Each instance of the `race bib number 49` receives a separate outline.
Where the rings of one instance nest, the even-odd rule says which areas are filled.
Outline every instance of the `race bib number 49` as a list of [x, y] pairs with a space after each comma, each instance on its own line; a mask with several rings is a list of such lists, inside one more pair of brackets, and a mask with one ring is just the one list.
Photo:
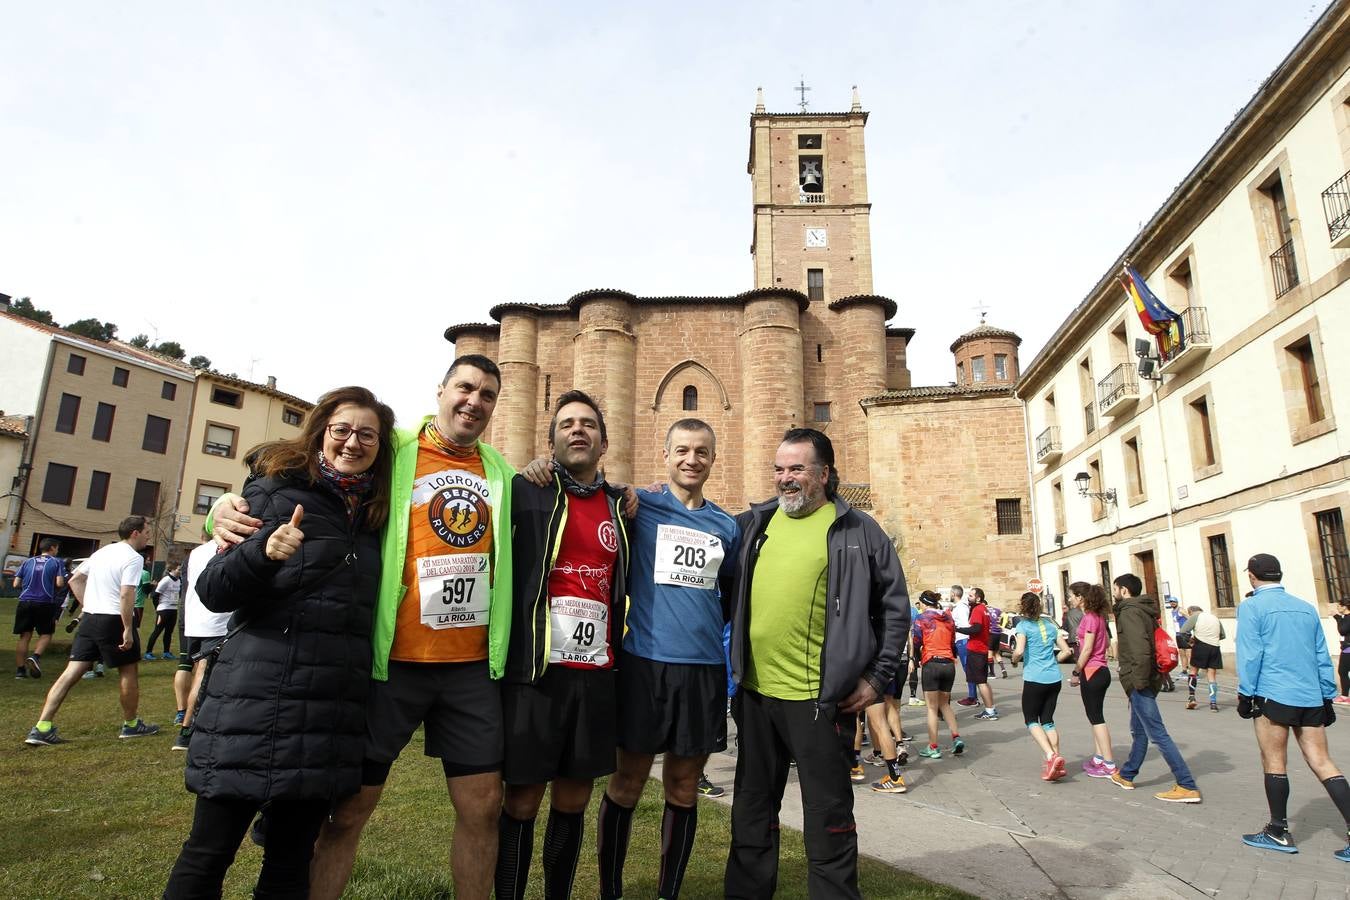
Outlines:
[[416, 567], [421, 603], [421, 620], [424, 625], [436, 630], [455, 628], [486, 626], [490, 599], [490, 570], [488, 553], [473, 554], [455, 554], [416, 558]]
[[609, 614], [608, 604], [589, 599], [573, 597], [556, 597], [550, 599], [551, 630], [549, 662], [601, 667], [609, 664], [608, 618]]
[[693, 529], [669, 525], [658, 525], [654, 569], [654, 582], [659, 585], [678, 585], [697, 588], [710, 589], [715, 587], [724, 556], [724, 546], [717, 536]]

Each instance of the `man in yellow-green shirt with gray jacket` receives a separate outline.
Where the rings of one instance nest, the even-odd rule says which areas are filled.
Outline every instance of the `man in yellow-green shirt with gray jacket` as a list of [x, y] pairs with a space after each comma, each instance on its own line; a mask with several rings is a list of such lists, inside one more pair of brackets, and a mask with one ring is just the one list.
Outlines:
[[811, 898], [858, 898], [857, 842], [849, 768], [857, 714], [876, 701], [897, 670], [909, 628], [910, 606], [902, 568], [890, 539], [872, 518], [854, 509], [835, 493], [838, 481], [831, 441], [820, 431], [804, 428], [788, 430], [774, 457], [775, 498], [740, 515], [741, 536], [731, 642], [732, 673], [741, 686], [732, 704], [739, 740], [732, 819], [732, 841], [724, 884], [727, 898], [768, 898], [776, 888], [778, 853], [778, 811], [790, 761], [796, 761], [804, 811], [804, 835], [809, 866], [808, 891]]

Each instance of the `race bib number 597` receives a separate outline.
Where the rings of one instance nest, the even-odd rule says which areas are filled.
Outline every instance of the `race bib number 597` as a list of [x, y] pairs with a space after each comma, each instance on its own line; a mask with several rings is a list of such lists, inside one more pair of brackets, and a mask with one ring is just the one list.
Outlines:
[[490, 602], [490, 569], [488, 553], [473, 554], [453, 554], [417, 558], [416, 563], [421, 603], [421, 621], [425, 626], [438, 630], [450, 628], [485, 626]]

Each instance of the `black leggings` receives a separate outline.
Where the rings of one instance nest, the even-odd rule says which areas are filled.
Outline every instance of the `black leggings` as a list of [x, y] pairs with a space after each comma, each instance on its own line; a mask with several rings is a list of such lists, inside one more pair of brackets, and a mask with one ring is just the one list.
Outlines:
[[1105, 724], [1103, 705], [1105, 697], [1111, 684], [1111, 676], [1108, 667], [1102, 666], [1089, 678], [1083, 679], [1080, 684], [1081, 696], [1087, 719], [1091, 725], [1100, 725]]
[[[224, 878], [252, 821], [262, 805], [254, 801], [197, 797], [191, 832], [173, 868], [163, 895], [164, 900], [183, 898], [220, 898]], [[278, 800], [268, 803], [268, 829], [261, 870], [253, 896], [257, 898], [290, 898], [305, 900], [309, 891], [309, 868], [315, 842], [329, 807], [328, 800]]]
[[177, 621], [178, 613], [176, 609], [158, 611], [158, 621], [146, 645], [145, 652], [148, 654], [152, 652], [156, 639], [163, 633], [163, 653], [170, 653], [172, 638]]
[[1338, 665], [1338, 671], [1341, 687], [1341, 694], [1344, 696], [1350, 696], [1350, 651], [1343, 651], [1340, 655]]
[[1053, 726], [1056, 706], [1062, 683], [1058, 681], [1051, 683], [1024, 681], [1021, 703], [1025, 723], [1029, 726], [1034, 725]]

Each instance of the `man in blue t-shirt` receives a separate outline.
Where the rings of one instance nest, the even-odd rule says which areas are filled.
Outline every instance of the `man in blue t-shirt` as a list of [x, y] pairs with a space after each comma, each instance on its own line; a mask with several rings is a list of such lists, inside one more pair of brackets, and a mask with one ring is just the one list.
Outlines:
[[[22, 588], [16, 610], [13, 632], [18, 637], [16, 645], [16, 679], [41, 678], [41, 656], [50, 643], [61, 607], [60, 593], [65, 584], [66, 573], [61, 559], [57, 557], [59, 542], [52, 538], [45, 538], [40, 542], [38, 555], [27, 560], [21, 565], [13, 580], [13, 587]], [[33, 653], [29, 654], [30, 639], [35, 630], [39, 636]]]
[[667, 432], [664, 451], [669, 481], [660, 491], [643, 493], [634, 526], [626, 633], [618, 673], [619, 712], [617, 770], [610, 779], [598, 813], [601, 897], [622, 898], [622, 876], [635, 806], [658, 753], [664, 754], [662, 777], [666, 801], [662, 824], [663, 835], [658, 897], [675, 899], [695, 841], [697, 795], [704, 764], [711, 752], [724, 750], [727, 744], [726, 713], [727, 689], [722, 636], [730, 594], [723, 580], [732, 574], [737, 553], [738, 528], [735, 519], [702, 495], [715, 460], [715, 435], [708, 423], [693, 418], [676, 421]]

